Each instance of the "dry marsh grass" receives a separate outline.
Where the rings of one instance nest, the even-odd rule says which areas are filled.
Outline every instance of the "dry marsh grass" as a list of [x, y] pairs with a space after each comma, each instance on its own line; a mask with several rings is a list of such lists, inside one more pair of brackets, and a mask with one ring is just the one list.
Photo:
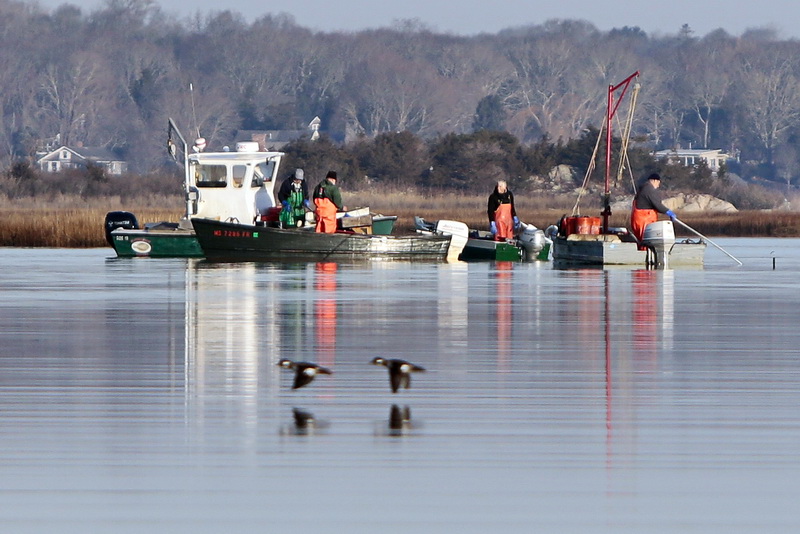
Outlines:
[[[0, 200], [0, 246], [29, 247], [54, 247], [77, 248], [107, 246], [103, 228], [104, 219], [107, 211], [122, 210], [133, 212], [141, 224], [160, 221], [177, 221], [184, 211], [180, 198], [150, 197], [122, 202], [118, 197], [86, 199], [65, 197], [47, 199]], [[459, 220], [474, 228], [488, 227], [485, 196], [465, 194], [427, 194], [405, 191], [376, 192], [372, 191], [345, 191], [344, 199], [349, 208], [368, 206], [375, 212], [398, 216], [397, 233], [406, 233], [413, 230], [414, 215], [421, 216], [427, 220], [450, 219]], [[772, 237], [800, 237], [800, 213], [779, 211], [752, 211], [732, 214], [684, 214], [680, 218], [697, 231], [709, 236]], [[561, 216], [571, 212], [574, 198], [546, 196], [528, 197], [521, 195], [517, 199], [517, 211], [521, 220], [543, 228], [558, 221]], [[611, 222], [612, 226], [624, 226], [627, 222], [627, 212], [612, 215]], [[599, 205], [586, 207], [584, 202], [582, 213], [599, 213]], [[675, 228], [681, 236], [689, 234], [679, 227]]]

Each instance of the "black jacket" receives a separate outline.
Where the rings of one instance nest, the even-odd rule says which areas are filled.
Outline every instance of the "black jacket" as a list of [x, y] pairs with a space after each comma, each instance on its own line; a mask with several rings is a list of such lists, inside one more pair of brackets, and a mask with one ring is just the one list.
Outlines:
[[517, 216], [514, 203], [514, 197], [510, 189], [506, 189], [506, 193], [499, 193], [496, 186], [494, 190], [489, 197], [487, 211], [488, 218], [490, 223], [495, 220], [495, 212], [501, 204], [511, 204], [511, 208], [512, 216]]
[[[281, 203], [286, 200], [287, 200], [292, 190], [294, 177], [294, 174], [283, 181], [279, 189], [277, 197], [278, 197], [278, 202]], [[303, 201], [308, 200], [309, 198], [307, 187], [305, 180], [302, 180], [300, 184], [303, 195]]]
[[649, 180], [646, 180], [637, 193], [634, 202], [636, 209], [652, 209], [665, 214], [669, 209], [663, 204], [661, 194], [659, 190], [655, 188]]

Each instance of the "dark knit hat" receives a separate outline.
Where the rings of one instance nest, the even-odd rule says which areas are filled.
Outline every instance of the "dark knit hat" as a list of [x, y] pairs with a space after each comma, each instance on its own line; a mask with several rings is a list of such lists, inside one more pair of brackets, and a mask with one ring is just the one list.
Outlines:
[[327, 172], [326, 177], [327, 178], [337, 179], [337, 174], [336, 172], [331, 170]]
[[652, 173], [652, 174], [648, 176], [648, 180], [656, 180], [661, 181], [661, 178], [659, 174], [657, 173]]

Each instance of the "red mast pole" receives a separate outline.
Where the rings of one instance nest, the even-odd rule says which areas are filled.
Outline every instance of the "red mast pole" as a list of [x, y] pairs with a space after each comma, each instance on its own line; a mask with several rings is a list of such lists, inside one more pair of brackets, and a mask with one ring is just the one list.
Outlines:
[[[612, 120], [632, 80], [639, 76], [639, 71], [637, 71], [615, 86], [609, 85], [607, 101], [606, 128], [606, 161], [604, 187], [604, 208], [601, 214], [603, 217], [603, 234], [608, 233], [608, 224], [611, 213], [610, 204], [610, 173], [612, 157]], [[614, 94], [621, 89], [621, 93], [616, 103], [614, 103]]]

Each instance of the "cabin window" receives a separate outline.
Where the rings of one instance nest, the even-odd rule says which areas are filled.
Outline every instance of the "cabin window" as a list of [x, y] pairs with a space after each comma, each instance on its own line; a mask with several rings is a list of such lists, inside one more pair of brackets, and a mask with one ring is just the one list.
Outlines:
[[68, 151], [64, 150], [65, 151], [62, 151], [60, 155], [61, 159], [70, 159], [70, 155]]
[[232, 175], [233, 183], [234, 187], [239, 188], [243, 187], [244, 180], [247, 170], [247, 166], [243, 165], [234, 165], [232, 168]]
[[273, 173], [275, 168], [275, 161], [267, 161], [258, 163], [254, 169], [253, 179], [250, 187], [261, 187], [266, 182], [271, 182]]
[[198, 187], [217, 187], [221, 188], [226, 187], [227, 181], [227, 168], [223, 165], [196, 165], [194, 171], [195, 182]]

